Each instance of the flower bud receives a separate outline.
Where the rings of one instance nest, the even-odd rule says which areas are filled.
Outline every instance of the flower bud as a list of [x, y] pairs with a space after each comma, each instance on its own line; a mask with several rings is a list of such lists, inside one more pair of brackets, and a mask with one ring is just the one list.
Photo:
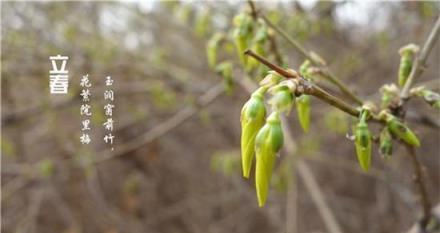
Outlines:
[[226, 90], [228, 94], [232, 93], [233, 87], [233, 80], [232, 76], [233, 66], [231, 62], [227, 61], [221, 63], [216, 67], [216, 71], [223, 77], [225, 89]]
[[384, 84], [380, 89], [381, 94], [382, 92], [382, 100], [381, 107], [383, 108], [387, 108], [391, 105], [395, 105], [399, 103], [400, 99], [399, 95], [399, 91], [398, 87], [394, 84]]
[[362, 111], [360, 120], [355, 129], [355, 144], [358, 161], [363, 171], [367, 172], [369, 169], [371, 161], [371, 134], [368, 128], [368, 126], [366, 122], [366, 117], [367, 119], [369, 112], [364, 110], [365, 111]]
[[[265, 56], [266, 53], [264, 47], [268, 37], [268, 30], [267, 26], [263, 20], [259, 19], [258, 24], [258, 29], [255, 34], [255, 36], [252, 42], [252, 50], [257, 54], [261, 56]], [[249, 59], [248, 62], [248, 70], [249, 70], [258, 66], [259, 62], [255, 59]]]
[[380, 148], [379, 150], [381, 154], [385, 157], [388, 157], [392, 155], [393, 148], [392, 139], [391, 135], [388, 128], [386, 127], [384, 127], [380, 135]]
[[253, 93], [250, 98], [245, 104], [242, 109], [241, 114], [241, 126], [242, 130], [241, 139], [241, 146], [242, 162], [243, 176], [248, 178], [250, 173], [252, 162], [255, 151], [255, 139], [258, 132], [263, 125], [265, 117], [266, 111], [263, 100], [264, 95], [267, 89], [262, 87]]
[[310, 74], [309, 69], [311, 65], [311, 62], [309, 60], [305, 60], [301, 65], [299, 68], [299, 71], [303, 78], [304, 77], [306, 79], [310, 79]]
[[283, 135], [279, 116], [279, 112], [275, 111], [268, 117], [266, 123], [257, 134], [255, 142], [256, 158], [256, 188], [259, 206], [261, 207], [265, 205], [266, 200], [273, 169], [275, 159], [277, 154], [281, 148], [283, 144]]
[[216, 64], [217, 60], [217, 53], [220, 42], [224, 37], [225, 36], [221, 33], [217, 33], [207, 42], [206, 52], [208, 63], [211, 68], [214, 68]]
[[204, 10], [206, 11], [203, 11], [197, 16], [195, 24], [195, 32], [198, 36], [203, 37], [208, 34], [210, 28], [211, 16], [212, 15], [208, 10]]
[[288, 86], [284, 85], [279, 85], [271, 89], [272, 94], [273, 92], [273, 97], [271, 98], [269, 102], [273, 108], [277, 111], [289, 113], [292, 106], [293, 105], [294, 97], [290, 90]]
[[284, 78], [281, 76], [276, 72], [271, 70], [271, 71], [267, 72], [269, 73], [264, 77], [264, 79], [259, 82], [259, 84], [260, 86], [271, 87], [276, 85]]
[[246, 66], [248, 61], [247, 56], [244, 55], [244, 52], [248, 47], [249, 42], [252, 30], [252, 20], [250, 16], [246, 14], [240, 14], [234, 18], [233, 22], [236, 27], [233, 34], [234, 39], [237, 50], [238, 55], [242, 64]]
[[403, 47], [399, 50], [400, 56], [401, 54], [401, 59], [399, 67], [398, 80], [399, 86], [403, 87], [405, 84], [411, 71], [413, 64], [413, 59], [416, 52], [418, 52], [419, 48], [416, 44], [410, 44]]
[[296, 99], [296, 105], [298, 117], [300, 124], [304, 132], [308, 132], [309, 127], [310, 123], [310, 107], [311, 97], [308, 95], [307, 95], [304, 94], [297, 98]]
[[[254, 42], [252, 45], [252, 49], [256, 54], [264, 57], [266, 53], [264, 47], [264, 42]], [[247, 64], [246, 70], [251, 70], [254, 68], [258, 67], [259, 63], [256, 59], [248, 59]]]
[[410, 92], [412, 93], [423, 98], [425, 102], [426, 102], [435, 108], [440, 110], [440, 94], [437, 93], [430, 90], [426, 89], [422, 85], [422, 87], [415, 88]]
[[396, 137], [400, 139], [410, 145], [414, 146], [419, 147], [420, 145], [419, 139], [417, 137], [406, 125], [401, 122], [395, 117], [391, 115], [388, 115], [387, 120], [387, 125], [391, 133]]

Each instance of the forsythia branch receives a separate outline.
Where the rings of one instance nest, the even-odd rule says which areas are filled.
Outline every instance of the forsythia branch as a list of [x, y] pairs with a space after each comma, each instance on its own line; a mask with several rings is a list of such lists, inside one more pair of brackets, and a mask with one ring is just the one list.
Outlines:
[[[286, 32], [273, 23], [262, 13], [257, 11], [255, 6], [252, 1], [248, 1], [251, 9], [251, 13], [254, 18], [258, 16], [264, 20], [268, 26], [281, 35], [285, 39], [295, 48], [307, 59], [311, 61], [314, 65], [319, 66], [326, 66], [325, 62], [321, 59], [319, 59], [315, 56], [314, 56], [309, 52], [294, 39], [289, 36]], [[343, 93], [353, 101], [361, 106], [364, 102], [358, 97], [343, 83], [331, 72], [327, 71], [325, 76], [329, 81], [337, 86], [340, 90]]]
[[287, 79], [298, 79], [299, 83], [304, 94], [312, 95], [343, 111], [353, 116], [358, 117], [360, 112], [355, 108], [349, 105], [342, 100], [330, 94], [313, 83], [300, 77], [299, 74], [292, 70], [286, 70], [279, 66], [272, 63], [271, 62], [255, 53], [251, 50], [246, 50], [245, 54], [250, 56], [267, 66], [281, 75]]
[[414, 66], [411, 70], [411, 72], [401, 92], [400, 96], [403, 101], [406, 101], [409, 97], [409, 91], [411, 87], [414, 80], [422, 74], [426, 65], [426, 61], [431, 51], [438, 39], [440, 34], [440, 16], [439, 16], [436, 21], [436, 22], [431, 31], [426, 42], [425, 43], [421, 51], [415, 60], [415, 62]]

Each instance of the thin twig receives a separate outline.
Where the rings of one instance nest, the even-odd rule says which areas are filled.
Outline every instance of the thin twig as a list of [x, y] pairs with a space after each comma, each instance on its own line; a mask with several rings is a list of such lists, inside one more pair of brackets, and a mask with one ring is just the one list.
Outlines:
[[432, 49], [437, 41], [440, 34], [440, 16], [439, 16], [436, 21], [436, 22], [431, 31], [426, 42], [425, 43], [421, 51], [415, 60], [414, 66], [411, 70], [411, 72], [402, 90], [400, 95], [401, 99], [405, 102], [409, 97], [409, 91], [412, 85], [413, 81], [417, 78], [422, 74], [424, 70], [426, 65], [426, 61]]
[[337, 78], [336, 78], [334, 74], [332, 74], [330, 70], [326, 70], [319, 68], [315, 71], [317, 71], [317, 74], [324, 78], [328, 80], [339, 88], [342, 93], [349, 97], [358, 104], [361, 105], [362, 105], [363, 102], [352, 92], [348, 89], [348, 87], [344, 84]]
[[[255, 11], [266, 23], [270, 27], [278, 33], [285, 39], [307, 59], [311, 61], [314, 65], [319, 66], [326, 66], [325, 62], [322, 61], [313, 56], [302, 46], [296, 40], [292, 38], [282, 29], [273, 23], [263, 14], [261, 12]], [[335, 84], [344, 94], [357, 104], [362, 105], [363, 101], [352, 92], [345, 84], [341, 82], [339, 78], [335, 76], [331, 71], [327, 71], [327, 77], [331, 83]], [[255, 7], [249, 0], [251, 6]]]
[[96, 160], [96, 163], [102, 162], [125, 154], [138, 148], [165, 134], [190, 118], [197, 113], [199, 109], [208, 105], [224, 92], [223, 83], [219, 83], [204, 93], [198, 100], [197, 106], [193, 106], [187, 107], [183, 109], [176, 114], [159, 125], [158, 125], [144, 134], [119, 147], [113, 151], [109, 150], [104, 151], [98, 154], [104, 154]]
[[420, 224], [424, 230], [426, 226], [429, 221], [431, 214], [431, 205], [426, 188], [423, 177], [423, 167], [421, 163], [418, 158], [415, 148], [412, 146], [406, 145], [406, 147], [408, 151], [412, 161], [414, 172], [414, 179], [413, 179], [417, 186], [420, 197], [419, 196], [420, 200], [423, 210], [423, 215], [421, 219]]
[[304, 79], [300, 77], [297, 73], [290, 70], [286, 70], [279, 66], [272, 63], [263, 57], [255, 53], [251, 50], [246, 50], [245, 54], [250, 56], [267, 66], [281, 75], [287, 79], [291, 79], [291, 78], [299, 80], [299, 84], [302, 85], [305, 94], [312, 95], [343, 111], [353, 116], [358, 117], [359, 115], [359, 110], [349, 105], [342, 100], [330, 94], [310, 81]]
[[330, 233], [340, 233], [342, 232], [341, 228], [328, 205], [321, 190], [320, 189], [315, 177], [310, 168], [304, 161], [299, 161], [297, 165], [298, 171], [303, 179], [307, 189], [308, 189], [311, 196], [318, 208], [318, 210], [323, 218], [325, 224]]

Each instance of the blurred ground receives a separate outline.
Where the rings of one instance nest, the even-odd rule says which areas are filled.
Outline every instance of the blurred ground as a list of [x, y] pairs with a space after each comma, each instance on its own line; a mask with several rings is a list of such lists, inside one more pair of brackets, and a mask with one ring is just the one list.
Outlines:
[[[230, 28], [233, 15], [247, 7], [246, 2], [218, 2], [160, 3], [80, 2], [1, 2], [1, 16], [2, 178], [2, 232], [63, 232], [67, 233], [92, 232], [114, 233], [119, 232], [328, 232], [302, 180], [297, 178], [295, 169], [284, 173], [280, 162], [267, 206], [258, 209], [253, 180], [248, 181], [241, 178], [239, 146], [240, 136], [239, 113], [249, 94], [238, 83], [230, 96], [221, 92], [221, 77], [208, 67], [205, 54], [206, 41], [216, 32]], [[398, 2], [346, 3], [256, 2], [283, 28], [307, 47], [322, 54], [333, 70], [361, 96], [377, 101], [381, 98], [376, 92], [383, 84], [395, 81], [400, 57], [397, 50], [410, 41], [422, 45], [439, 11], [438, 2]], [[351, 119], [313, 98], [312, 128], [307, 135], [301, 131], [295, 113], [288, 117], [298, 149], [297, 157], [307, 162], [317, 180], [327, 202], [344, 232], [389, 233], [407, 231], [421, 214], [412, 180], [412, 167], [404, 148], [397, 147], [392, 158], [385, 162], [375, 150], [372, 172], [365, 174], [358, 169], [353, 143], [345, 138], [350, 129]], [[421, 138], [420, 159], [426, 167], [427, 186], [432, 203], [438, 203], [440, 194], [439, 154], [440, 140], [438, 126], [426, 123], [425, 117], [438, 122], [439, 114], [419, 99], [409, 102], [409, 124]], [[106, 75], [111, 75], [115, 81], [116, 152], [111, 152], [103, 142], [103, 100], [100, 96]], [[92, 83], [93, 128], [92, 145], [80, 145], [80, 77], [89, 73]], [[68, 96], [50, 96], [48, 88], [49, 55], [69, 55], [70, 88]], [[440, 47], [436, 45], [428, 61], [429, 67], [417, 83], [439, 79]], [[279, 36], [277, 42], [290, 67], [297, 69], [304, 59]], [[237, 79], [245, 78], [243, 72], [238, 65], [234, 71]], [[293, 174], [294, 186], [289, 190], [286, 185]], [[439, 90], [438, 81], [429, 87]], [[189, 119], [180, 125], [179, 119]]]

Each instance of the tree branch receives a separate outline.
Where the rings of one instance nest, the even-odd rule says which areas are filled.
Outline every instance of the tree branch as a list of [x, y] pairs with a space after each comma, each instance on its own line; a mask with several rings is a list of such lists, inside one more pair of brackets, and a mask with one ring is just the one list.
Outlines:
[[419, 196], [423, 211], [423, 214], [420, 223], [422, 228], [425, 229], [427, 224], [428, 224], [431, 214], [431, 205], [426, 188], [423, 177], [423, 167], [421, 163], [418, 159], [416, 151], [414, 147], [405, 144], [406, 147], [408, 151], [412, 161], [414, 172], [414, 179], [413, 179], [417, 186], [420, 197]]
[[420, 76], [423, 72], [426, 66], [426, 61], [431, 51], [438, 39], [440, 32], [440, 16], [439, 16], [436, 21], [436, 22], [431, 31], [426, 42], [425, 43], [421, 51], [415, 60], [414, 66], [411, 70], [411, 72], [401, 92], [400, 96], [404, 103], [409, 97], [409, 91], [412, 85], [414, 80]]
[[[252, 11], [252, 14], [256, 14], [266, 22], [268, 26], [275, 30], [278, 33], [285, 39], [300, 53], [307, 59], [311, 61], [314, 65], [319, 66], [326, 66], [325, 62], [322, 61], [314, 56], [309, 52], [294, 39], [289, 36], [284, 30], [280, 28], [269, 20], [265, 15], [260, 12], [256, 11], [253, 3], [249, 0]], [[352, 92], [345, 84], [341, 82], [339, 78], [335, 76], [332, 72], [328, 71], [327, 70], [326, 75], [330, 82], [336, 85], [340, 90], [343, 93], [353, 101], [359, 105], [363, 105], [363, 101]]]
[[255, 53], [251, 50], [246, 50], [245, 54], [250, 56], [267, 66], [281, 75], [287, 79], [297, 79], [301, 87], [298, 89], [302, 89], [304, 94], [312, 95], [337, 108], [353, 116], [358, 117], [359, 115], [359, 110], [349, 105], [342, 100], [330, 94], [315, 84], [299, 76], [299, 74], [291, 70], [286, 70], [279, 66], [272, 63], [271, 62]]

